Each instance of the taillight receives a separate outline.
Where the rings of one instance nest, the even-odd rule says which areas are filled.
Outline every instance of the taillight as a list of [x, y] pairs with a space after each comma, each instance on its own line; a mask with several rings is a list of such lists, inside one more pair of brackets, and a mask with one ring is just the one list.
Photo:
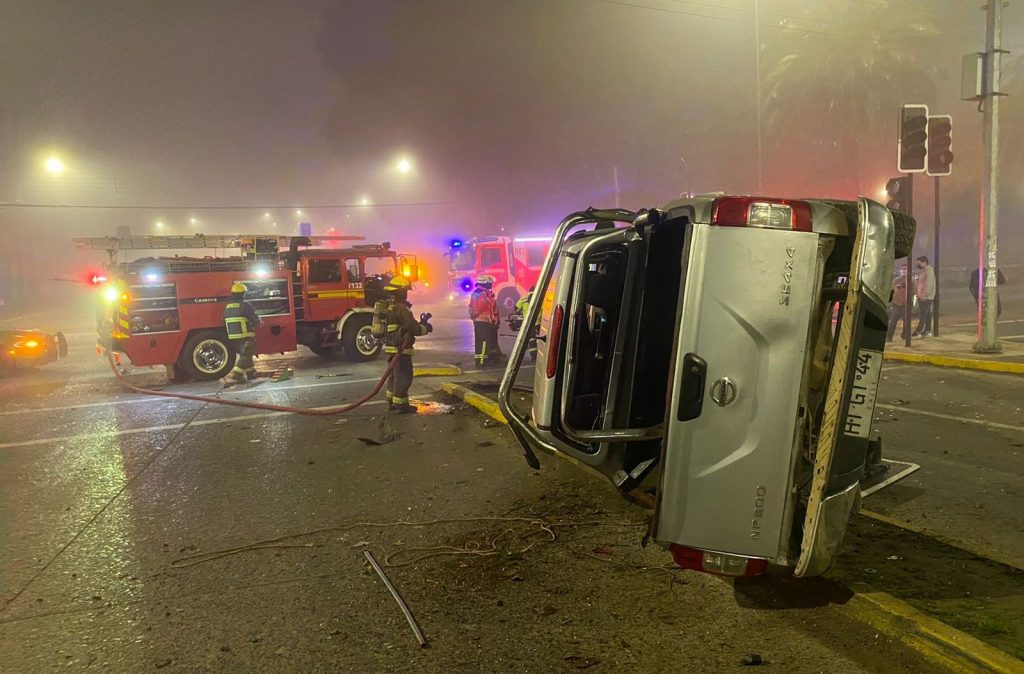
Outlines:
[[713, 201], [711, 223], [716, 225], [727, 226], [770, 228], [812, 232], [811, 206], [804, 201], [755, 197], [721, 197]]
[[669, 547], [676, 564], [682, 568], [721, 575], [734, 576], [755, 576], [762, 575], [767, 570], [768, 562], [764, 559], [747, 557], [706, 551], [674, 544]]
[[549, 379], [554, 377], [557, 369], [564, 316], [564, 311], [562, 305], [557, 305], [554, 309], [548, 336], [548, 349], [546, 374]]

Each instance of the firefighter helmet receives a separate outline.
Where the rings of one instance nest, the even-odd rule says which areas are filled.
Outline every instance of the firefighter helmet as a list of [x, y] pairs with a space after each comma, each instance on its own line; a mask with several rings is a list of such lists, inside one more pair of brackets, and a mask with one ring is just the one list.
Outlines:
[[494, 278], [489, 275], [480, 275], [477, 278], [476, 284], [481, 286], [490, 287], [494, 282]]
[[385, 290], [390, 291], [407, 290], [411, 289], [411, 282], [403, 276], [397, 275], [389, 281], [389, 283], [385, 286]]
[[231, 288], [231, 294], [243, 294], [247, 292], [247, 288], [244, 284], [239, 282], [235, 282]]

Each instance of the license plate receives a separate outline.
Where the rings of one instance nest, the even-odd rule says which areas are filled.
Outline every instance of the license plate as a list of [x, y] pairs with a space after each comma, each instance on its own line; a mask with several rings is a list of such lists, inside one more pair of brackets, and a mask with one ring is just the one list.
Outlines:
[[846, 414], [845, 435], [856, 437], [865, 438], [869, 437], [883, 358], [882, 352], [869, 350], [860, 350], [853, 368], [850, 401]]

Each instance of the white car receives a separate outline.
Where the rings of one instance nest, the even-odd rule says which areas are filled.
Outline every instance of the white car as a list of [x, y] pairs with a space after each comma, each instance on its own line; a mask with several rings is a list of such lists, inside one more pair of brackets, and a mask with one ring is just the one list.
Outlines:
[[678, 200], [660, 209], [639, 212], [590, 210], [569, 215], [557, 229], [537, 287], [545, 301], [531, 303], [524, 324], [540, 321], [531, 410], [516, 409], [510, 394], [526, 348], [525, 332], [519, 335], [500, 388], [500, 405], [532, 465], [538, 465], [535, 450], [568, 456], [606, 476], [623, 494], [652, 493], [656, 505], [652, 535], [683, 567], [729, 575], [758, 575], [772, 565], [791, 567], [796, 576], [818, 576], [832, 564], [865, 478], [880, 472], [880, 445], [871, 425], [886, 333], [894, 260], [908, 255], [913, 243], [915, 221], [866, 198], [855, 201], [803, 200], [713, 195]]

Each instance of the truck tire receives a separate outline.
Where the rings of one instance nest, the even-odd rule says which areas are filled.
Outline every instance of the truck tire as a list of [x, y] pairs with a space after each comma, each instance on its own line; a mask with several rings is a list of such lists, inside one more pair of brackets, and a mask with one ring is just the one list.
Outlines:
[[368, 361], [376, 358], [382, 349], [383, 342], [372, 335], [371, 325], [372, 319], [371, 314], [357, 314], [346, 321], [341, 340], [346, 356], [349, 360], [357, 362]]
[[916, 222], [913, 217], [898, 211], [891, 211], [894, 219], [895, 235], [895, 258], [900, 259], [908, 256], [912, 253], [916, 230]]
[[502, 290], [498, 293], [497, 300], [500, 316], [507, 316], [515, 312], [516, 304], [521, 296], [515, 288], [510, 287]]
[[233, 367], [235, 359], [235, 354], [224, 333], [216, 330], [204, 330], [194, 334], [187, 340], [179, 358], [176, 371], [187, 373], [192, 379], [200, 381], [209, 381], [219, 379], [226, 375]]

